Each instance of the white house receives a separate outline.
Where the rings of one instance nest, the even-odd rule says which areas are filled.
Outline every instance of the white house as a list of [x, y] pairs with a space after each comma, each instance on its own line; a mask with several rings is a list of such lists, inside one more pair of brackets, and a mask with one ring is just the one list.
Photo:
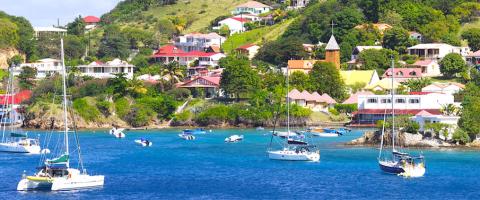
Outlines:
[[432, 77], [441, 76], [440, 66], [438, 62], [435, 60], [419, 60], [410, 66], [421, 68], [421, 72], [423, 77]]
[[237, 48], [236, 51], [241, 54], [246, 55], [251, 61], [254, 58], [260, 48], [260, 46], [253, 44], [246, 44], [248, 45], [244, 45]]
[[114, 59], [114, 60], [104, 63], [99, 61], [95, 61], [87, 65], [82, 65], [78, 66], [78, 68], [82, 74], [82, 75], [87, 76], [91, 76], [91, 77], [103, 79], [104, 78], [111, 78], [115, 77], [115, 74], [120, 73], [126, 73], [126, 77], [130, 79], [133, 77], [133, 74], [135, 66], [119, 59]]
[[422, 42], [423, 38], [423, 35], [417, 32], [413, 31], [412, 31], [410, 32], [409, 33], [409, 37], [412, 39], [416, 40], [420, 42]]
[[55, 27], [51, 26], [53, 27], [34, 27], [34, 37], [37, 38], [42, 35], [45, 34], [57, 34], [63, 36], [67, 34], [67, 30], [65, 29]]
[[46, 59], [41, 59], [36, 62], [30, 63], [24, 63], [19, 66], [20, 67], [15, 67], [13, 72], [15, 76], [16, 75], [20, 74], [23, 69], [23, 67], [29, 67], [37, 69], [37, 73], [36, 77], [37, 79], [41, 79], [54, 74], [57, 73], [61, 73], [62, 69], [62, 65], [60, 60], [56, 59], [48, 58], [44, 58]]
[[188, 34], [181, 36], [177, 37], [175, 41], [175, 46], [181, 49], [186, 52], [195, 51], [204, 51], [208, 48], [212, 46], [220, 46], [225, 42], [226, 38], [215, 33], [202, 34], [200, 33], [190, 33], [192, 34]]
[[[414, 95], [395, 95], [395, 100], [394, 109], [403, 110], [408, 110], [441, 109], [443, 105], [452, 104], [454, 103], [454, 99], [453, 95], [449, 94], [435, 93], [428, 93], [430, 94]], [[387, 109], [391, 109], [391, 95], [362, 95], [358, 97], [358, 109], [379, 109], [383, 110]]]
[[256, 1], [249, 1], [245, 3], [237, 6], [236, 6], [235, 10], [231, 13], [235, 15], [243, 13], [248, 13], [256, 15], [269, 12], [272, 8], [272, 7]]
[[280, 0], [280, 4], [281, 3], [283, 4], [288, 3], [287, 8], [292, 9], [297, 9], [306, 7], [310, 2], [310, 0], [288, 0], [290, 1], [284, 0]]
[[363, 51], [369, 49], [375, 49], [379, 50], [383, 48], [382, 46], [356, 46], [353, 50], [351, 56], [351, 60], [355, 60], [358, 59], [359, 54]]
[[[459, 116], [448, 116], [440, 114], [432, 114], [427, 111], [422, 111], [411, 117], [412, 120], [416, 122], [420, 125], [419, 131], [425, 131], [425, 124], [430, 123], [441, 123], [446, 124], [450, 126], [447, 131], [450, 133], [447, 139], [451, 139], [451, 133], [456, 129], [458, 122], [460, 118]], [[444, 139], [444, 136], [440, 134], [440, 138]]]
[[454, 82], [444, 83], [443, 83], [436, 82], [422, 88], [422, 92], [439, 93], [443, 93], [452, 95], [457, 93], [464, 89], [466, 87], [462, 84]]
[[479, 66], [480, 64], [480, 50], [478, 50], [478, 51], [470, 53], [470, 54], [466, 56], [466, 60], [469, 65], [474, 66]]
[[416, 55], [418, 56], [422, 59], [429, 60], [440, 60], [448, 54], [451, 53], [456, 53], [460, 54], [464, 57], [468, 55], [470, 51], [469, 47], [458, 47], [454, 46], [444, 43], [426, 43], [424, 44], [419, 44], [408, 48], [408, 53], [411, 55]]
[[231, 17], [220, 21], [218, 23], [218, 27], [216, 27], [216, 29], [220, 29], [223, 26], [227, 26], [229, 29], [231, 34], [244, 32], [245, 30], [244, 24], [250, 22], [248, 19], [244, 18]]
[[199, 62], [199, 66], [211, 66], [215, 67], [219, 66], [219, 60], [222, 58], [226, 57], [226, 55], [222, 53], [217, 53], [213, 52], [209, 53], [199, 52], [198, 57]]
[[234, 16], [234, 18], [243, 18], [249, 20], [253, 22], [257, 22], [262, 20], [262, 18], [257, 15], [251, 14], [242, 14]]

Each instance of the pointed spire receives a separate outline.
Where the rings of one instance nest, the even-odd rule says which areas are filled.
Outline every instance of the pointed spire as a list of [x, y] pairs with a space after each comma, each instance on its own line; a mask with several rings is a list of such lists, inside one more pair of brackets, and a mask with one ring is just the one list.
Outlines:
[[329, 51], [334, 50], [340, 50], [340, 48], [334, 36], [332, 35], [334, 34], [332, 34], [326, 46], [325, 50], [328, 50], [326, 51], [331, 50]]

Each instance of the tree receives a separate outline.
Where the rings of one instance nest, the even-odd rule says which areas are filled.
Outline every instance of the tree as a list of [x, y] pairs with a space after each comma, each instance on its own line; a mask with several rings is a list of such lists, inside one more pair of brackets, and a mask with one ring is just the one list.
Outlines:
[[420, 30], [423, 34], [425, 40], [432, 42], [447, 42], [453, 45], [457, 45], [452, 43], [452, 41], [454, 41], [453, 43], [457, 43], [460, 41], [456, 41], [452, 40], [454, 38], [459, 38], [457, 37], [453, 36], [457, 34], [460, 29], [461, 26], [457, 19], [453, 16], [450, 15], [445, 17], [443, 16], [437, 19], [433, 20], [427, 24], [423, 26], [421, 26], [421, 30]]
[[23, 53], [26, 55], [26, 58], [28, 62], [32, 61], [35, 59], [36, 55], [36, 44], [37, 46], [36, 40], [33, 39], [34, 31], [32, 26], [28, 20], [23, 17], [18, 17], [12, 16], [11, 15], [10, 20], [17, 25], [18, 30], [19, 40], [17, 44], [17, 48]]
[[239, 100], [242, 95], [248, 95], [252, 92], [260, 88], [261, 82], [260, 78], [257, 73], [250, 66], [249, 61], [245, 59], [241, 59], [230, 56], [220, 60], [220, 66], [225, 68], [220, 81], [220, 87], [224, 90], [227, 95], [233, 95]]
[[464, 91], [464, 99], [462, 103], [463, 108], [461, 113], [461, 117], [458, 124], [465, 131], [473, 138], [476, 135], [480, 133], [480, 86], [473, 83], [468, 83]]
[[418, 79], [409, 79], [405, 82], [401, 83], [407, 86], [410, 90], [412, 92], [420, 92], [422, 89], [423, 88], [432, 83], [431, 79], [427, 78], [422, 78]]
[[0, 48], [13, 47], [15, 47], [19, 41], [18, 28], [16, 25], [9, 20], [4, 18], [0, 18]]
[[128, 42], [124, 36], [121, 32], [118, 26], [114, 25], [105, 28], [105, 31], [101, 40], [101, 41], [97, 55], [98, 57], [103, 58], [116, 58], [118, 57], [122, 59], [126, 59], [127, 58], [129, 54], [129, 50], [128, 49], [129, 45]]
[[301, 59], [308, 58], [308, 55], [302, 45], [303, 41], [298, 38], [294, 37], [290, 37], [288, 38], [282, 38], [275, 41], [270, 42], [261, 47], [258, 53], [255, 58], [275, 65], [281, 65], [285, 66], [288, 60], [297, 59]]
[[333, 63], [327, 62], [316, 62], [312, 70], [309, 74], [310, 85], [312, 90], [321, 93], [319, 94], [327, 93], [333, 98], [340, 100], [344, 99], [347, 95], [344, 81], [341, 77], [339, 72]]
[[125, 96], [126, 92], [127, 92], [128, 82], [127, 78], [125, 73], [117, 73], [114, 78], [112, 78], [108, 79], [107, 84], [109, 88], [110, 91], [115, 95], [121, 96]]
[[476, 2], [464, 2], [459, 5], [455, 7], [452, 11], [454, 15], [458, 17], [463, 22], [469, 22], [475, 19], [475, 15], [476, 17], [479, 10], [480, 12], [480, 3]]
[[65, 42], [65, 46], [64, 44], [65, 50], [65, 57], [68, 59], [77, 59], [81, 58], [84, 54], [85, 44], [80, 37], [73, 35], [68, 35], [64, 37]]
[[32, 89], [35, 84], [35, 82], [34, 80], [37, 74], [37, 70], [38, 69], [26, 66], [22, 68], [22, 71], [18, 76], [20, 87], [24, 89]]
[[480, 28], [472, 28], [465, 31], [461, 34], [462, 39], [464, 39], [468, 41], [468, 44], [470, 48], [474, 51], [480, 50]]
[[467, 132], [462, 129], [458, 128], [460, 129], [456, 129], [454, 133], [452, 139], [457, 142], [463, 144], [465, 144], [471, 141], [471, 138]]
[[411, 46], [415, 43], [414, 42], [410, 37], [409, 33], [407, 30], [400, 27], [394, 27], [384, 32], [383, 40], [383, 45], [384, 47], [389, 49], [394, 50], [400, 53], [405, 53], [407, 48], [407, 47]]
[[84, 34], [85, 32], [85, 28], [86, 24], [82, 17], [80, 16], [79, 16], [72, 22], [67, 24], [67, 32], [69, 35], [73, 35], [80, 36]]
[[395, 27], [400, 26], [401, 26], [402, 21], [403, 19], [402, 15], [401, 15], [396, 12], [392, 10], [388, 10], [382, 13], [381, 12], [379, 21], [389, 24]]
[[228, 26], [226, 25], [222, 25], [224, 26], [221, 26], [219, 30], [219, 34], [223, 36], [229, 36], [230, 34], [230, 30]]
[[387, 69], [391, 66], [391, 58], [393, 55], [395, 60], [399, 59], [398, 58], [398, 53], [395, 51], [387, 49], [366, 49], [359, 54], [358, 61], [363, 64], [362, 65], [361, 69], [377, 69], [375, 70], [383, 71]]
[[309, 83], [310, 85], [309, 76], [303, 72], [299, 71], [296, 71], [289, 75], [289, 83], [291, 88], [295, 88], [300, 91], [306, 90], [306, 89], [310, 88]]
[[448, 78], [452, 78], [458, 73], [465, 71], [467, 67], [465, 62], [460, 54], [454, 53], [449, 53], [441, 60], [440, 65], [440, 70], [443, 75], [444, 76]]
[[122, 30], [123, 33], [130, 44], [130, 48], [133, 49], [137, 49], [141, 47], [146, 47], [151, 46], [153, 38], [153, 33], [136, 28], [128, 27]]

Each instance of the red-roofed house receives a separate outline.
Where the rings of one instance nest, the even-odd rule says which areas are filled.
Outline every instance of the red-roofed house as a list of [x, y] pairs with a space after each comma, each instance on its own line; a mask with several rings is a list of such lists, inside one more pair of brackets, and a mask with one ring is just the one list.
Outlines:
[[240, 5], [236, 6], [235, 10], [232, 12], [234, 15], [244, 13], [248, 13], [256, 15], [269, 12], [272, 8], [272, 7], [256, 1], [249, 1]]
[[[196, 76], [191, 79], [181, 83], [177, 84], [177, 87], [182, 88], [187, 88], [192, 90], [192, 93], [195, 93], [197, 88], [204, 89], [204, 93], [203, 94], [206, 98], [210, 98], [217, 97], [221, 95], [221, 93], [219, 89], [220, 85], [220, 81], [221, 77], [205, 76]], [[195, 95], [193, 96], [197, 96], [199, 94]]]
[[242, 46], [241, 46], [236, 49], [236, 51], [240, 54], [242, 54], [248, 57], [250, 60], [254, 58], [254, 57], [258, 52], [258, 51], [260, 48], [260, 46], [253, 44], [247, 44]]
[[382, 77], [383, 78], [390, 78], [394, 75], [395, 78], [394, 79], [398, 82], [404, 82], [408, 80], [409, 79], [418, 79], [422, 77], [422, 73], [421, 68], [395, 68], [394, 72], [392, 69], [393, 68], [390, 68], [386, 70]]
[[308, 108], [309, 108], [314, 111], [328, 111], [328, 108], [333, 107], [333, 106], [336, 102], [327, 94], [325, 94], [321, 95], [316, 92], [312, 93], [310, 93], [307, 91], [299, 92], [298, 90], [294, 89], [288, 93], [289, 102], [291, 102], [303, 107]]
[[[21, 108], [20, 104], [30, 99], [32, 95], [32, 91], [28, 90], [24, 90], [12, 95], [8, 95], [4, 94], [0, 95], [0, 119], [2, 119], [3, 123], [12, 124], [10, 123], [16, 124], [20, 124], [23, 120], [23, 116], [19, 111]], [[12, 107], [12, 112], [10, 113], [10, 109], [9, 105], [13, 106]], [[13, 119], [10, 118], [10, 116], [13, 116]]]
[[85, 28], [88, 30], [95, 28], [97, 24], [101, 21], [101, 19], [95, 16], [87, 16], [83, 18], [83, 19], [86, 24]]
[[160, 48], [157, 53], [152, 56], [156, 62], [160, 62], [164, 64], [167, 64], [171, 62], [175, 61], [182, 65], [188, 66], [196, 60], [199, 60], [199, 66], [218, 66], [218, 62], [221, 58], [226, 57], [223, 53], [210, 52], [206, 52], [196, 51], [186, 52], [178, 48], [173, 45], [167, 45]]
[[231, 35], [236, 33], [240, 33], [245, 31], [245, 29], [244, 24], [249, 22], [251, 21], [246, 18], [230, 17], [231, 18], [227, 18], [218, 22], [218, 27], [216, 27], [216, 29], [220, 29], [222, 26], [226, 26], [229, 28], [230, 32]]
[[421, 68], [422, 76], [425, 77], [430, 77], [441, 76], [440, 66], [437, 61], [433, 60], [419, 60], [414, 63], [414, 64], [410, 65], [416, 68]]

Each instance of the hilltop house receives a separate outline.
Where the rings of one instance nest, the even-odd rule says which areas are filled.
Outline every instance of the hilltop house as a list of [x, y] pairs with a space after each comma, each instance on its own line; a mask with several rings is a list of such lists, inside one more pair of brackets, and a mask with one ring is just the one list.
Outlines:
[[393, 71], [392, 68], [388, 68], [382, 76], [382, 78], [390, 78], [394, 77], [395, 81], [400, 82], [404, 82], [410, 79], [418, 79], [422, 78], [422, 72], [421, 68], [395, 68]]
[[60, 60], [56, 59], [48, 58], [44, 58], [46, 59], [41, 59], [36, 62], [30, 63], [26, 63], [20, 64], [20, 66], [19, 67], [15, 67], [13, 71], [14, 75], [18, 75], [23, 71], [23, 67], [29, 67], [37, 69], [37, 73], [36, 77], [37, 79], [41, 79], [47, 77], [56, 73], [61, 73], [62, 69], [62, 64]]
[[88, 30], [95, 28], [97, 25], [101, 20], [101, 19], [95, 16], [87, 16], [83, 18], [83, 19], [86, 24], [85, 29]]
[[250, 20], [246, 18], [230, 17], [231, 18], [227, 18], [218, 22], [218, 26], [214, 28], [216, 29], [220, 29], [222, 26], [226, 26], [229, 28], [230, 32], [231, 35], [236, 33], [240, 33], [245, 31], [245, 29], [244, 24], [250, 22]]
[[410, 66], [421, 68], [421, 72], [423, 77], [432, 77], [441, 76], [440, 66], [437, 61], [433, 60], [419, 60]]
[[347, 86], [352, 86], [356, 84], [362, 84], [366, 86], [371, 85], [376, 83], [381, 80], [380, 79], [376, 70], [342, 70], [341, 69], [340, 74], [344, 81]]
[[427, 43], [423, 44], [419, 44], [408, 48], [408, 53], [411, 55], [416, 55], [425, 60], [436, 60], [438, 61], [442, 59], [448, 54], [451, 53], [456, 53], [460, 54], [464, 57], [468, 55], [470, 51], [471, 50], [467, 47], [458, 47], [454, 46], [444, 43]]
[[473, 52], [471, 53], [466, 56], [466, 60], [469, 65], [474, 66], [479, 66], [480, 64], [480, 50], [479, 50], [475, 52]]
[[260, 46], [253, 44], [249, 44], [241, 46], [236, 49], [237, 53], [247, 56], [249, 60], [252, 60], [257, 53], [260, 48]]
[[124, 73], [126, 74], [126, 78], [130, 79], [134, 77], [133, 76], [135, 66], [125, 61], [119, 60], [121, 59], [115, 58], [117, 59], [104, 63], [100, 61], [95, 61], [87, 65], [81, 65], [77, 66], [81, 73], [85, 76], [90, 76], [96, 78], [102, 79], [107, 78], [112, 78], [116, 76], [114, 75], [120, 73]]
[[289, 102], [291, 102], [303, 107], [311, 109], [313, 111], [322, 111], [327, 112], [329, 108], [333, 107], [334, 104], [336, 104], [336, 101], [327, 94], [320, 95], [319, 93], [315, 92], [314, 93], [310, 93], [307, 91], [299, 92], [298, 90], [294, 89], [288, 93], [288, 98]]
[[[10, 124], [20, 124], [23, 122], [24, 118], [20, 111], [22, 108], [21, 104], [25, 101], [30, 99], [32, 95], [32, 91], [28, 90], [23, 90], [19, 92], [12, 95], [1, 94], [0, 97], [0, 119], [1, 119], [3, 123]], [[11, 105], [12, 109], [11, 110], [9, 106], [7, 108], [7, 104]], [[10, 117], [10, 113], [13, 117], [13, 119], [11, 118]]]
[[217, 97], [222, 95], [222, 94], [219, 88], [220, 88], [220, 81], [221, 77], [219, 76], [195, 76], [190, 79], [185, 81], [178, 84], [177, 85], [178, 88], [185, 88], [193, 90], [194, 89], [202, 89], [203, 91], [203, 95], [207, 98], [212, 98]]
[[[434, 115], [442, 115], [441, 109], [443, 105], [455, 103], [453, 95], [436, 93], [427, 93], [429, 94], [411, 95], [396, 95], [394, 107], [395, 111], [395, 115], [416, 115], [423, 111], [427, 112]], [[387, 114], [387, 118], [392, 112], [391, 108], [392, 95], [360, 95], [358, 98], [358, 111], [354, 112], [352, 123], [355, 126], [375, 126], [376, 122], [384, 119], [384, 115]]]
[[423, 35], [419, 33], [414, 31], [410, 31], [409, 34], [410, 39], [416, 40], [420, 42], [424, 41], [423, 40]]
[[310, 0], [280, 0], [280, 3], [284, 4], [288, 3], [287, 8], [292, 9], [297, 9], [306, 7], [310, 2]]
[[235, 10], [231, 13], [234, 15], [236, 15], [244, 13], [248, 13], [252, 14], [257, 15], [269, 12], [272, 8], [272, 7], [256, 1], [249, 1], [245, 3], [237, 6], [236, 6]]
[[51, 27], [33, 27], [34, 31], [34, 38], [37, 38], [43, 35], [57, 35], [64, 36], [67, 34], [67, 30], [66, 29], [54, 27], [53, 26]]
[[438, 93], [451, 94], [451, 95], [455, 94], [459, 92], [465, 88], [465, 85], [459, 83], [453, 82], [451, 82], [445, 83], [436, 82], [422, 88], [422, 92]]
[[288, 62], [288, 66], [287, 66], [289, 73], [290, 74], [296, 71], [300, 71], [308, 74], [312, 69], [314, 64], [317, 62], [329, 62], [334, 64], [337, 69], [340, 69], [340, 48], [334, 36], [332, 35], [329, 40], [329, 41], [326, 46], [325, 51], [326, 49], [325, 56], [325, 60], [289, 60]]
[[181, 36], [177, 37], [175, 40], [175, 46], [182, 50], [186, 52], [195, 51], [205, 51], [210, 47], [214, 47], [218, 46], [219, 47], [225, 42], [226, 38], [215, 33], [202, 34], [200, 33], [190, 33], [192, 34], [188, 34]]

